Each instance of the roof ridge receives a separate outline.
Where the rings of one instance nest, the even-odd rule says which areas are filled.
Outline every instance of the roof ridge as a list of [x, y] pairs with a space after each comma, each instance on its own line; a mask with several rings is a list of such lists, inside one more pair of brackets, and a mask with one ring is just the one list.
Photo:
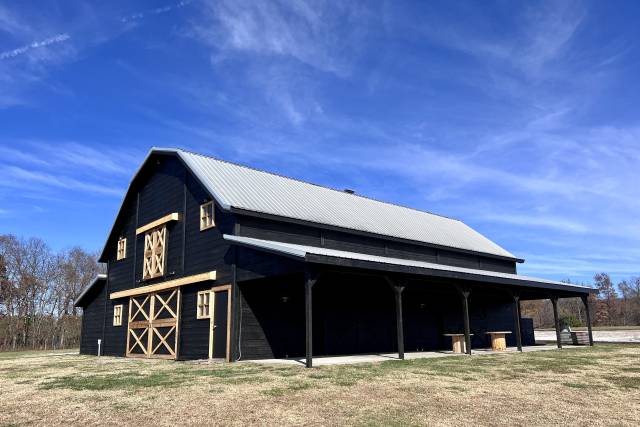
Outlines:
[[[179, 151], [225, 163], [262, 173], [275, 176], [328, 190], [343, 194], [368, 200], [383, 204], [402, 208], [455, 221], [467, 225], [459, 219], [444, 215], [412, 207], [386, 201], [367, 196], [361, 195], [357, 193], [350, 194], [338, 189], [318, 184], [278, 173], [268, 171], [255, 167], [215, 157], [211, 155], [204, 154], [189, 150], [180, 148], [174, 148], [174, 150]], [[163, 149], [157, 148], [157, 150], [167, 150]]]

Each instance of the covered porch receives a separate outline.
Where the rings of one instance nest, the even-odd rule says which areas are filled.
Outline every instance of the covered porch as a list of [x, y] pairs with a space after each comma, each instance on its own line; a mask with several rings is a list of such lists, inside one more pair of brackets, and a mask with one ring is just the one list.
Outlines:
[[[240, 283], [244, 300], [261, 332], [254, 340], [263, 339], [271, 350], [253, 358], [297, 360], [303, 358], [306, 367], [313, 367], [315, 356], [329, 357], [349, 355], [403, 359], [421, 354], [447, 354], [451, 352], [453, 335], [459, 335], [465, 353], [471, 355], [491, 346], [496, 333], [501, 333], [508, 351], [520, 351], [535, 344], [532, 323], [520, 317], [520, 300], [549, 299], [553, 302], [557, 337], [560, 331], [557, 303], [559, 298], [581, 297], [585, 305], [589, 329], [589, 343], [593, 345], [590, 316], [587, 298], [594, 289], [508, 273], [459, 267], [352, 252], [233, 236], [225, 236], [231, 243], [299, 261], [301, 272], [266, 280]], [[240, 354], [251, 355], [251, 341], [239, 340]], [[563, 347], [558, 338], [557, 347]]]

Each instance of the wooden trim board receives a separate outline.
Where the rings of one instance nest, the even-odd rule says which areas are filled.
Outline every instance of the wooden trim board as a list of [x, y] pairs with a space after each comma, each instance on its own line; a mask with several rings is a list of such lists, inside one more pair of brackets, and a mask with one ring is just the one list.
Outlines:
[[116, 292], [110, 294], [110, 299], [115, 299], [150, 293], [185, 285], [211, 280], [216, 280], [216, 270], [208, 272], [194, 275], [150, 285], [130, 289], [122, 291]]
[[151, 222], [136, 229], [136, 235], [143, 233], [158, 226], [166, 223], [172, 221], [176, 221], [180, 219], [180, 213], [172, 213]]

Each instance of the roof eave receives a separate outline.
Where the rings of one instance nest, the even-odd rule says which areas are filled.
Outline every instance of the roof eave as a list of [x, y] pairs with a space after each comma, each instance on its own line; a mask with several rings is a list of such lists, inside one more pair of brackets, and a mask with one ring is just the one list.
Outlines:
[[301, 248], [297, 249], [284, 247], [277, 242], [262, 241], [258, 243], [254, 241], [248, 241], [243, 237], [224, 234], [223, 238], [233, 244], [275, 254], [294, 258], [312, 263], [327, 264], [338, 266], [351, 266], [356, 265], [377, 270], [393, 271], [437, 277], [458, 279], [509, 285], [519, 287], [530, 287], [551, 290], [558, 290], [574, 294], [585, 294], [598, 293], [597, 289], [551, 281], [538, 281], [528, 277], [516, 278], [501, 277], [479, 274], [472, 272], [455, 271], [437, 268], [430, 268], [422, 266], [409, 266], [393, 264], [370, 260], [361, 260], [323, 254], [316, 254], [308, 252]]
[[76, 298], [74, 301], [74, 307], [79, 307], [79, 304], [82, 300], [95, 285], [99, 282], [107, 279], [107, 275], [105, 274], [98, 274], [92, 281], [89, 285], [86, 286]]

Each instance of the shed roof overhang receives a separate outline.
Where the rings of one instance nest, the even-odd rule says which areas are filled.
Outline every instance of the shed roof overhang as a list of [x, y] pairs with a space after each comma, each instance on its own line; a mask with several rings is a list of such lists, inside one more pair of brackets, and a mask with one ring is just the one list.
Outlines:
[[356, 252], [338, 250], [319, 247], [286, 243], [225, 234], [223, 238], [231, 243], [292, 258], [311, 263], [330, 265], [338, 267], [348, 267], [360, 269], [375, 270], [394, 273], [399, 273], [443, 279], [452, 279], [456, 280], [508, 286], [516, 288], [525, 288], [560, 292], [568, 296], [580, 296], [598, 292], [594, 288], [516, 274], [491, 271], [445, 265], [420, 261], [372, 255]]
[[106, 283], [107, 275], [105, 274], [98, 274], [80, 293], [77, 297], [74, 302], [74, 307], [84, 307], [85, 305], [83, 301], [90, 293], [90, 291], [100, 284]]

